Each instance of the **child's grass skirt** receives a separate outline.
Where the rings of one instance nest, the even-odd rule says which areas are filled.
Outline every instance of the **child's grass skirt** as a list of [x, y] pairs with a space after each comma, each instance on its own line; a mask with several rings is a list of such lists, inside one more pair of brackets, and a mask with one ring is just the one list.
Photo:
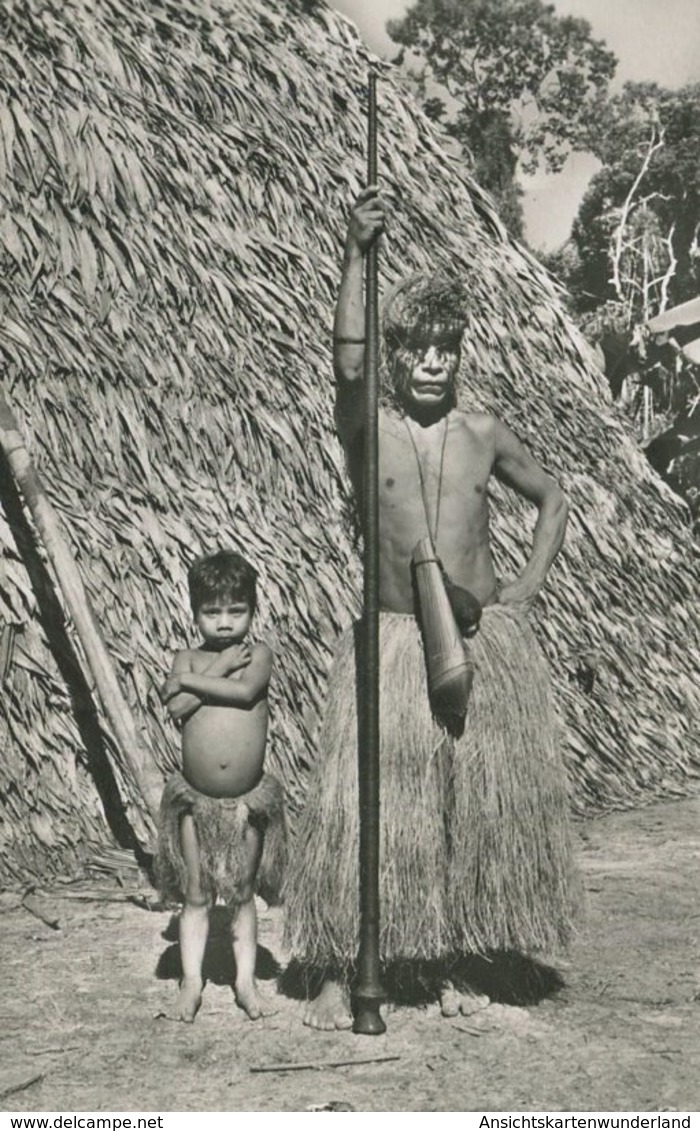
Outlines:
[[286, 860], [286, 832], [283, 788], [275, 777], [267, 773], [253, 790], [236, 798], [212, 798], [194, 789], [177, 771], [168, 779], [162, 796], [159, 819], [156, 873], [162, 898], [182, 902], [187, 886], [187, 871], [181, 849], [180, 826], [183, 816], [190, 814], [193, 818], [199, 850], [200, 880], [203, 892], [213, 902], [218, 896], [231, 907], [242, 903], [248, 865], [245, 847], [245, 834], [249, 825], [258, 828], [264, 835], [262, 856], [254, 888], [268, 903], [278, 902]]
[[[428, 703], [424, 657], [418, 626], [413, 616], [383, 613], [380, 622], [381, 811], [380, 816], [380, 949], [383, 960], [434, 959], [451, 955], [509, 950], [524, 953], [554, 950], [568, 941], [576, 899], [565, 773], [557, 750], [557, 730], [546, 663], [527, 621], [498, 604], [484, 610], [481, 628], [468, 647], [477, 669], [462, 737], [453, 739], [433, 718]], [[307, 965], [340, 968], [355, 961], [359, 932], [356, 665], [353, 629], [340, 642], [328, 690], [326, 710], [318, 741], [318, 759], [310, 782], [285, 889], [287, 939], [293, 955]]]

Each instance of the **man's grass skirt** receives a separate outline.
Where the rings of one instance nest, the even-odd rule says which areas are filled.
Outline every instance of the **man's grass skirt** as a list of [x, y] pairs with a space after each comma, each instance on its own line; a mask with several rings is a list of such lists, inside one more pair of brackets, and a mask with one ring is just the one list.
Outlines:
[[[380, 951], [383, 960], [424, 959], [499, 951], [550, 952], [567, 943], [576, 900], [565, 772], [558, 753], [557, 730], [546, 663], [527, 621], [500, 605], [485, 608], [480, 631], [468, 646], [477, 669], [462, 737], [453, 739], [433, 718], [428, 702], [424, 656], [418, 627], [413, 616], [383, 613], [380, 622], [381, 809], [380, 814]], [[355, 631], [350, 630], [340, 642], [328, 690], [326, 710], [318, 740], [318, 753], [296, 839], [285, 891], [287, 941], [295, 958], [310, 966], [341, 969], [355, 961], [359, 936], [358, 863], [357, 731], [356, 672]]]
[[263, 851], [255, 882], [255, 890], [268, 903], [278, 903], [286, 861], [286, 832], [283, 788], [274, 776], [265, 773], [254, 790], [235, 798], [215, 798], [202, 794], [191, 786], [177, 771], [168, 779], [162, 796], [159, 817], [156, 875], [162, 898], [182, 903], [187, 887], [187, 871], [181, 848], [180, 829], [182, 818], [189, 814], [193, 819], [199, 850], [200, 882], [204, 894], [213, 902], [218, 896], [230, 906], [240, 905], [244, 898], [248, 865], [245, 838], [248, 827], [253, 825], [263, 833]]

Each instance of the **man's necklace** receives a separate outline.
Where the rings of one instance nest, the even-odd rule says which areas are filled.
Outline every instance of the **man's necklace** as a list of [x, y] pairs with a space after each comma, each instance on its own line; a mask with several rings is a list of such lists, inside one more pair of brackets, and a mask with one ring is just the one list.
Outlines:
[[441, 449], [435, 513], [435, 521], [434, 534], [431, 529], [429, 508], [425, 478], [421, 458], [410, 426], [407, 417], [403, 418], [415, 455], [428, 533], [434, 551], [436, 551], [439, 525], [445, 454], [448, 428], [448, 419], [447, 415], [444, 419], [444, 428]]

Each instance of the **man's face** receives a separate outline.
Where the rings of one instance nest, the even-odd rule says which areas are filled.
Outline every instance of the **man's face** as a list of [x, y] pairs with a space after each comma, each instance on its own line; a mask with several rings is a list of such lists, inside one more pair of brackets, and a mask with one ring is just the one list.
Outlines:
[[230, 597], [223, 597], [204, 602], [199, 608], [195, 617], [195, 622], [205, 644], [215, 650], [221, 650], [233, 644], [240, 643], [244, 638], [250, 626], [252, 618], [252, 611], [247, 601], [235, 600]]
[[432, 344], [423, 349], [420, 349], [413, 354], [412, 365], [403, 390], [407, 407], [425, 408], [438, 408], [443, 402], [454, 400], [454, 384], [459, 362], [459, 354], [457, 349], [443, 345]]

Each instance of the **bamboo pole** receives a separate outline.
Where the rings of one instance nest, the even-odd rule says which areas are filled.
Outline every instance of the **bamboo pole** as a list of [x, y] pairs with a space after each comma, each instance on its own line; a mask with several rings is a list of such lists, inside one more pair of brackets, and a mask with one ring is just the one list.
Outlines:
[[[379, 980], [379, 664], [379, 525], [378, 502], [378, 257], [376, 240], [367, 251], [365, 308], [366, 312], [363, 499], [364, 531], [363, 693], [361, 698], [362, 714], [358, 747], [360, 823], [360, 935], [357, 965], [358, 975], [353, 994], [354, 1016], [354, 1032], [373, 1035], [381, 1034], [386, 1028], [379, 1011], [379, 1006], [385, 995]], [[368, 184], [377, 184], [377, 141], [376, 74], [370, 70], [368, 113]]]
[[[95, 687], [116, 742], [119, 755], [118, 778], [123, 775], [133, 787], [136, 799], [128, 793], [123, 799], [128, 820], [142, 848], [147, 851], [152, 850], [153, 826], [149, 818], [156, 820], [161, 779], [150, 754], [141, 741], [132, 714], [120, 688], [114, 668], [103, 640], [77, 565], [71, 554], [58, 517], [47, 497], [41, 480], [31, 460], [13, 412], [4, 396], [0, 392], [0, 447], [33, 520], [53, 570], [66, 606], [72, 619]], [[140, 797], [147, 811], [145, 816], [137, 802]]]

